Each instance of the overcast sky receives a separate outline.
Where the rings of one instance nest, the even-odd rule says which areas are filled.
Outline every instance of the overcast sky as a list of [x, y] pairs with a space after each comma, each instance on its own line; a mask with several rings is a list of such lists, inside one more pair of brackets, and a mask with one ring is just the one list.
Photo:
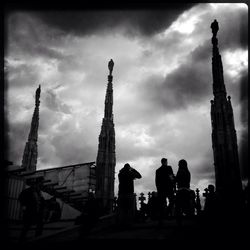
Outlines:
[[[207, 185], [214, 182], [214, 173], [211, 134], [210, 102], [213, 98], [212, 89], [212, 49], [210, 24], [215, 18], [219, 23], [218, 39], [224, 70], [224, 76], [227, 92], [232, 98], [235, 122], [241, 159], [247, 158], [246, 144], [247, 140], [247, 94], [248, 44], [247, 37], [248, 9], [246, 4], [199, 4], [193, 5], [169, 6], [165, 9], [151, 10], [127, 10], [56, 11], [16, 11], [6, 16], [5, 70], [6, 74], [5, 97], [5, 116], [8, 123], [6, 134], [9, 144], [8, 160], [20, 165], [25, 144], [27, 140], [35, 104], [35, 89], [41, 84], [41, 96], [38, 147], [38, 158], [37, 169], [41, 169], [81, 163], [96, 160], [99, 134], [104, 113], [104, 102], [107, 84], [108, 62], [112, 57], [114, 61], [113, 79], [114, 95], [114, 118], [116, 138], [116, 175], [115, 192], [117, 192], [117, 174], [127, 161], [142, 174], [142, 179], [135, 181], [135, 192], [146, 192], [155, 190], [155, 171], [160, 165], [161, 158], [165, 156], [176, 174], [179, 159], [186, 159], [191, 173], [191, 187], [204, 189]], [[245, 161], [241, 160], [242, 176], [246, 175]]]

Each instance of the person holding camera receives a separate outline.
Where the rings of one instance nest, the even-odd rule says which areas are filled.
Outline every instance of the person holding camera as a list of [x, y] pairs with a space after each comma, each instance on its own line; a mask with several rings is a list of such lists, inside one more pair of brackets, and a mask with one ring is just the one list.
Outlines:
[[136, 202], [134, 192], [134, 181], [135, 179], [139, 179], [142, 177], [140, 173], [129, 165], [127, 162], [122, 169], [120, 171], [118, 175], [119, 182], [118, 191], [118, 223], [122, 225], [128, 225], [132, 223], [134, 219], [135, 215], [136, 207]]

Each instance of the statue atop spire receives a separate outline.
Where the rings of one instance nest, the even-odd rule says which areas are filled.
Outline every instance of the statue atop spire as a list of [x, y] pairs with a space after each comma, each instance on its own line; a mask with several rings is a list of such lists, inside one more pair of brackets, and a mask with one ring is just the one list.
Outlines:
[[212, 24], [211, 22], [211, 26], [210, 26], [212, 30], [213, 35], [215, 38], [219, 29], [219, 27], [218, 23], [216, 19], [215, 18]]
[[36, 91], [36, 95], [35, 102], [36, 106], [39, 106], [40, 102], [39, 98], [40, 99], [41, 88], [40, 84]]
[[109, 72], [110, 70], [109, 75], [112, 75], [113, 67], [114, 67], [114, 63], [112, 59], [111, 59], [108, 64]]
[[217, 20], [215, 19], [211, 24], [210, 28], [211, 27], [213, 35], [211, 41], [213, 45], [212, 51], [213, 51], [212, 63], [213, 81], [213, 90], [214, 94], [217, 94], [226, 96], [226, 90], [224, 82], [223, 69], [223, 67], [220, 53], [219, 52], [218, 43], [218, 39], [216, 36], [219, 29], [219, 26]]

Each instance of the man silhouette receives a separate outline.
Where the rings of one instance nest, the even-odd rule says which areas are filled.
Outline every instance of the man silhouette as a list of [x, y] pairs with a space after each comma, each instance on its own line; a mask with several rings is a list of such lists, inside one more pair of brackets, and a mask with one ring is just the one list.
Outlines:
[[19, 238], [20, 243], [25, 242], [27, 233], [31, 226], [35, 224], [36, 226], [35, 236], [39, 236], [42, 234], [43, 228], [43, 219], [44, 207], [45, 201], [42, 195], [40, 188], [41, 184], [41, 180], [37, 179], [33, 180], [27, 181], [30, 186], [30, 187], [25, 189], [20, 193], [19, 198], [19, 202], [20, 202], [23, 209], [23, 227], [21, 231], [20, 240]]
[[141, 178], [141, 174], [133, 168], [127, 163], [126, 163], [122, 169], [120, 171], [118, 175], [119, 182], [118, 199], [118, 220], [119, 220], [121, 224], [128, 224], [132, 223], [133, 220], [135, 215], [136, 204], [134, 194], [134, 179], [139, 179]]
[[164, 217], [164, 212], [166, 204], [166, 198], [168, 198], [169, 203], [168, 207], [168, 211], [169, 213], [172, 209], [173, 205], [174, 191], [174, 176], [173, 172], [172, 167], [168, 165], [168, 162], [166, 158], [162, 158], [161, 161], [161, 167], [159, 167], [156, 171], [155, 178], [155, 182], [157, 190], [159, 203], [159, 226], [162, 226]]

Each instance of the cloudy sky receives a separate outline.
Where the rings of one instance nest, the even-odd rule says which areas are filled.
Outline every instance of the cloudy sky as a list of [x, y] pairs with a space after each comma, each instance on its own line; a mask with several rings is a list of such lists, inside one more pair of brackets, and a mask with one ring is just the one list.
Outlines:
[[212, 49], [210, 24], [216, 18], [219, 24], [218, 40], [224, 68], [224, 77], [228, 95], [231, 95], [241, 161], [242, 175], [246, 176], [247, 113], [248, 45], [247, 37], [248, 9], [246, 4], [196, 4], [194, 5], [169, 6], [159, 9], [133, 9], [73, 11], [38, 10], [34, 11], [17, 10], [6, 15], [5, 78], [5, 115], [8, 125], [6, 132], [9, 148], [8, 159], [18, 165], [21, 164], [24, 147], [27, 140], [35, 102], [34, 98], [36, 88], [41, 84], [41, 96], [38, 147], [38, 169], [62, 166], [96, 160], [99, 134], [104, 113], [104, 100], [107, 86], [108, 62], [112, 57], [115, 63], [113, 72], [114, 96], [114, 118], [116, 137], [116, 177], [115, 192], [117, 192], [117, 174], [127, 161], [142, 174], [143, 178], [135, 181], [135, 192], [155, 190], [154, 176], [162, 157], [167, 158], [176, 174], [179, 159], [186, 159], [192, 176], [192, 188], [204, 188], [210, 183], [214, 183], [213, 155], [211, 141], [210, 100], [213, 99], [212, 90], [212, 80], [211, 57]]

